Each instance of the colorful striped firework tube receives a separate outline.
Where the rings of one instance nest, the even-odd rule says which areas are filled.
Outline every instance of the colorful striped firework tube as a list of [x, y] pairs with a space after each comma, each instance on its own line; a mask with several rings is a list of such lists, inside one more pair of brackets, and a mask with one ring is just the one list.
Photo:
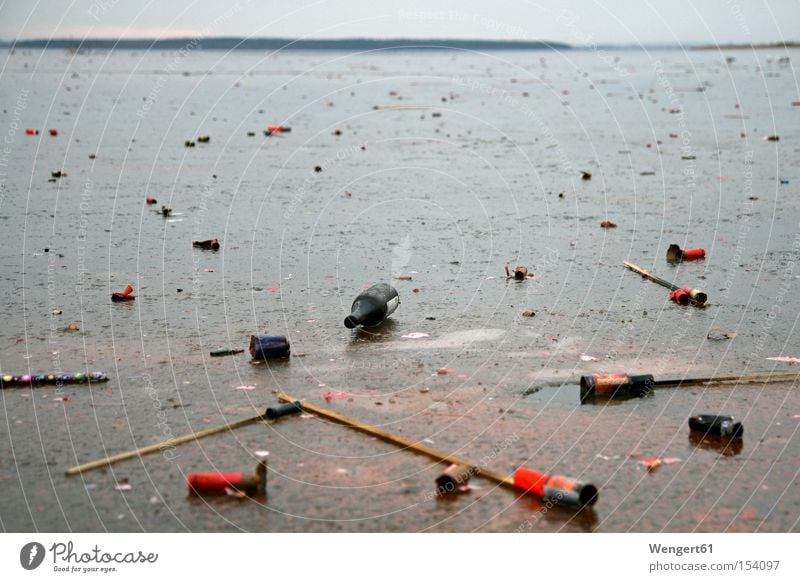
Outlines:
[[85, 373], [79, 372], [55, 374], [37, 374], [15, 375], [4, 375], [0, 376], [0, 384], [2, 388], [11, 387], [22, 387], [36, 385], [40, 385], [62, 383], [80, 383], [103, 382], [110, 380], [105, 372], [96, 371], [94, 372]]

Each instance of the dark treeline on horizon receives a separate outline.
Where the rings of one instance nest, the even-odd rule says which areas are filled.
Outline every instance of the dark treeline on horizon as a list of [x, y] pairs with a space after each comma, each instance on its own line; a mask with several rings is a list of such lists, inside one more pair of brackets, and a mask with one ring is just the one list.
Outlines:
[[573, 48], [566, 43], [539, 41], [466, 40], [443, 39], [309, 39], [299, 40], [280, 38], [253, 38], [226, 37], [222, 38], [123, 39], [37, 39], [10, 41], [0, 41], [0, 46], [18, 48], [39, 48], [85, 50], [99, 49], [104, 50], [178, 50], [186, 48], [197, 50], [343, 50], [347, 51], [441, 49], [486, 50], [563, 50]]

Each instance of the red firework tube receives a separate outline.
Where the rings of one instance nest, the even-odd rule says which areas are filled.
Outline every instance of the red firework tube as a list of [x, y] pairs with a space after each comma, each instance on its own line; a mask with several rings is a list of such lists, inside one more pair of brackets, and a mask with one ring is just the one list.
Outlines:
[[53, 136], [57, 136], [59, 133], [57, 129], [50, 129], [49, 131], [49, 135]]
[[32, 128], [28, 128], [25, 130], [25, 134], [28, 135], [38, 135], [39, 133], [38, 129]]
[[690, 296], [688, 292], [684, 289], [676, 289], [670, 293], [669, 298], [673, 301], [681, 305], [687, 305], [690, 300]]
[[615, 374], [599, 374], [582, 376], [580, 382], [580, 397], [582, 403], [590, 401], [596, 397], [612, 398], [617, 397], [641, 397], [650, 393], [654, 386], [654, 377], [648, 374], [642, 375], [630, 375], [617, 373]]
[[135, 296], [131, 295], [133, 291], [133, 287], [129, 284], [124, 291], [117, 293], [113, 293], [111, 297], [113, 301], [126, 301], [135, 300]]
[[270, 135], [274, 133], [278, 133], [291, 132], [291, 127], [281, 126], [269, 126], [265, 131], [266, 135]]
[[157, 202], [157, 200], [155, 198], [148, 196], [146, 198], [146, 203], [149, 205], [156, 204]]
[[704, 249], [700, 248], [694, 249], [683, 249], [682, 254], [682, 260], [694, 260], [704, 258], [706, 254]]
[[267, 472], [266, 461], [261, 461], [257, 467], [255, 474], [233, 473], [192, 473], [188, 475], [188, 487], [190, 495], [217, 494], [225, 494], [227, 489], [231, 489], [254, 495], [263, 495], [266, 491], [266, 480]]
[[667, 250], [666, 259], [670, 262], [676, 262], [684, 260], [694, 260], [706, 257], [705, 256], [705, 250], [701, 248], [691, 249], [681, 249], [679, 245], [675, 244], [671, 244]]
[[566, 477], [555, 475], [548, 475], [531, 469], [520, 467], [514, 473], [514, 486], [536, 495], [547, 501], [555, 503], [563, 503], [582, 506], [595, 504], [599, 490], [593, 485], [578, 482]]
[[188, 484], [190, 494], [197, 495], [208, 493], [224, 493], [226, 488], [235, 488], [241, 484], [242, 477], [242, 473], [193, 473], [188, 475]]

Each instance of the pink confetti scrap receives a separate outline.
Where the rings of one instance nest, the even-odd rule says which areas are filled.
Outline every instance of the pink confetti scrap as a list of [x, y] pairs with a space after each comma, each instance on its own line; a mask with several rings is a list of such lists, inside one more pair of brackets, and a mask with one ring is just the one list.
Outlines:
[[648, 456], [650, 457], [645, 457], [639, 460], [639, 463], [644, 465], [650, 472], [654, 470], [663, 464], [670, 464], [678, 462], [682, 459], [678, 459], [680, 458], [666, 457], [662, 458], [654, 456]]
[[243, 385], [235, 388], [236, 390], [251, 391], [256, 389], [256, 385]]
[[329, 402], [334, 399], [341, 399], [346, 398], [350, 395], [346, 392], [341, 392], [334, 394], [330, 392], [325, 392], [322, 396], [325, 400]]

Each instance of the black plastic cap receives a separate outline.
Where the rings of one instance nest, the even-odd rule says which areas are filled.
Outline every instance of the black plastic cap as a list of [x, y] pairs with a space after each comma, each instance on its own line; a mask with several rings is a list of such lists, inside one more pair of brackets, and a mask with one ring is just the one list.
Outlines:
[[582, 506], [593, 506], [596, 502], [598, 498], [598, 489], [594, 485], [588, 484], [584, 484], [581, 488], [579, 494], [579, 501]]
[[589, 402], [595, 395], [595, 383], [594, 379], [592, 375], [585, 375], [581, 376], [580, 383], [580, 399], [581, 403]]
[[303, 412], [299, 400], [294, 402], [280, 405], [267, 408], [265, 416], [269, 419], [273, 419], [292, 414]]

